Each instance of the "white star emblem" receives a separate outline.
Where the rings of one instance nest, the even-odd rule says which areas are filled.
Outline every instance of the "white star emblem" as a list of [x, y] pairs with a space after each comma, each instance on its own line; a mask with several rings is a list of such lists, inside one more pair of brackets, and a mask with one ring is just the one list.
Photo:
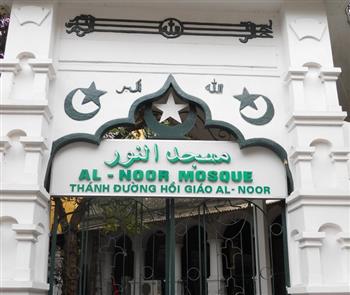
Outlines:
[[161, 111], [162, 111], [162, 115], [160, 121], [159, 120], [160, 123], [164, 121], [169, 118], [173, 118], [175, 120], [180, 123], [182, 123], [182, 121], [180, 117], [179, 112], [188, 106], [187, 104], [176, 104], [173, 95], [170, 93], [166, 103], [164, 104], [155, 104], [153, 105]]

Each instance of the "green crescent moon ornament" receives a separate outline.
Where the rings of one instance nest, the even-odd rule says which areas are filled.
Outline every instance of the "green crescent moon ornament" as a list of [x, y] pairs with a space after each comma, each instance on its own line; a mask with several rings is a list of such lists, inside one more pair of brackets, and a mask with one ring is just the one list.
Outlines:
[[[233, 97], [235, 98], [241, 102], [240, 107], [240, 113], [243, 119], [249, 123], [255, 125], [264, 125], [270, 122], [274, 116], [274, 107], [270, 99], [263, 95], [259, 94], [250, 94], [246, 88], [244, 86], [243, 92], [241, 95], [237, 95]], [[265, 101], [266, 105], [266, 110], [264, 114], [260, 117], [258, 118], [252, 118], [247, 116], [242, 113], [242, 110], [249, 106], [249, 107], [253, 108], [257, 110], [258, 109], [255, 103], [255, 100], [260, 97]]]
[[[81, 121], [88, 120], [94, 117], [99, 111], [101, 107], [100, 100], [99, 100], [101, 96], [107, 93], [106, 91], [97, 90], [95, 84], [95, 82], [92, 82], [88, 88], [77, 88], [68, 93], [65, 100], [64, 104], [64, 108], [65, 112], [70, 118], [74, 120]], [[97, 107], [97, 109], [89, 113], [82, 113], [76, 110], [73, 105], [73, 100], [75, 93], [80, 90], [85, 95], [84, 100], [83, 98], [82, 104], [87, 104], [85, 103], [93, 102]]]

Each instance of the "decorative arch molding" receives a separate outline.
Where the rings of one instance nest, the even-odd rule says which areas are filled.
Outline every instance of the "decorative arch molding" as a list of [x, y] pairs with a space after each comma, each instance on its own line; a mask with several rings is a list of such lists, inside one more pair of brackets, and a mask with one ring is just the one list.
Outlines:
[[[52, 145], [51, 155], [49, 160], [44, 184], [46, 189], [49, 190], [50, 184], [50, 176], [53, 160], [57, 152], [62, 148], [72, 143], [81, 142], [99, 145], [101, 142], [105, 133], [112, 128], [117, 127], [135, 127], [136, 121], [135, 116], [141, 105], [154, 102], [160, 98], [169, 91], [173, 91], [186, 102], [198, 106], [203, 112], [205, 117], [204, 124], [204, 129], [213, 128], [217, 128], [225, 131], [232, 135], [239, 145], [240, 149], [244, 149], [250, 147], [262, 147], [270, 150], [277, 155], [285, 167], [288, 189], [288, 195], [294, 190], [294, 186], [291, 172], [289, 166], [287, 153], [283, 147], [274, 141], [266, 138], [255, 138], [245, 139], [244, 135], [238, 128], [231, 124], [226, 122], [212, 119], [211, 112], [207, 104], [199, 98], [191, 95], [182, 90], [172, 75], [169, 75], [163, 86], [156, 92], [138, 98], [131, 106], [129, 112], [128, 117], [108, 121], [99, 127], [94, 134], [84, 133], [75, 133], [66, 135], [54, 141]], [[165, 139], [171, 139], [180, 138], [176, 136], [185, 130], [176, 130], [177, 134], [173, 137], [170, 136]], [[162, 139], [166, 138], [158, 138]]]

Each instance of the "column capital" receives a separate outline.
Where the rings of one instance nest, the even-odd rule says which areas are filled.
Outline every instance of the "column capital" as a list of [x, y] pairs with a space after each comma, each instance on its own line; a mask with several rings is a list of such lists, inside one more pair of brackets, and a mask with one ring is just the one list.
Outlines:
[[53, 63], [52, 59], [43, 60], [37, 59], [30, 59], [28, 62], [28, 63], [31, 67], [32, 71], [35, 73], [47, 74], [49, 79], [51, 80], [55, 78], [56, 72]]
[[37, 242], [37, 238], [41, 233], [39, 229], [39, 227], [34, 224], [14, 224], [13, 223], [12, 228], [16, 233], [16, 240], [26, 241]]
[[333, 68], [327, 68], [323, 69], [323, 67], [320, 71], [320, 75], [319, 76], [322, 82], [331, 81], [337, 81], [339, 76], [342, 73], [341, 68], [335, 67]]
[[20, 63], [18, 59], [3, 59], [1, 60], [0, 61], [0, 73], [11, 73], [16, 74], [21, 71], [21, 68]]
[[290, 157], [293, 161], [293, 164], [295, 164], [299, 162], [300, 161], [311, 161], [315, 152], [315, 147], [306, 146], [304, 147], [292, 147], [290, 151]]
[[6, 136], [2, 136], [4, 137], [0, 137], [0, 153], [4, 153], [10, 148], [11, 144], [10, 143], [10, 139]]
[[22, 136], [21, 138], [20, 136], [20, 141], [22, 144], [26, 152], [38, 152], [42, 154], [44, 151], [45, 150], [49, 149], [48, 148], [46, 141], [43, 137], [38, 137]]
[[306, 67], [290, 67], [284, 76], [284, 81], [288, 83], [292, 81], [303, 81], [308, 71], [308, 68]]
[[350, 232], [341, 232], [337, 234], [337, 240], [340, 244], [341, 242], [341, 247], [342, 249], [346, 249], [350, 250]]
[[302, 232], [295, 237], [295, 240], [299, 242], [299, 248], [317, 248], [321, 247], [323, 243], [322, 242], [325, 237], [325, 233], [323, 232]]
[[349, 161], [349, 159], [350, 149], [346, 147], [340, 147], [336, 148], [333, 148], [330, 154], [331, 157], [333, 162], [345, 162]]
[[311, 126], [318, 126], [316, 127], [325, 126], [338, 126], [340, 127], [344, 125], [344, 120], [346, 117], [346, 112], [338, 111], [334, 112], [312, 111], [298, 111], [293, 113], [289, 119], [286, 124], [288, 131], [290, 131], [296, 127]]

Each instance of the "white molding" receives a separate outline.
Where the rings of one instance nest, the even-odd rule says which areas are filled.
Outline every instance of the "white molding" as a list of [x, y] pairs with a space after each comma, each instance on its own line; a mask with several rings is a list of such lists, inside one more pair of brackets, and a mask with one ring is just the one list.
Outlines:
[[284, 81], [288, 83], [295, 80], [299, 81], [303, 81], [308, 71], [308, 68], [306, 67], [292, 67], [288, 69], [288, 70], [284, 75]]
[[336, 148], [333, 148], [330, 154], [331, 157], [333, 162], [345, 162], [349, 161], [349, 159], [350, 149], [346, 147], [340, 147]]
[[13, 224], [12, 226], [12, 230], [16, 232], [16, 240], [26, 241], [37, 242], [37, 238], [41, 233], [38, 226], [34, 224]]
[[337, 81], [339, 76], [342, 73], [341, 68], [335, 67], [333, 68], [326, 69], [328, 68], [323, 69], [323, 67], [320, 71], [320, 75], [319, 76], [322, 82], [329, 81]]
[[36, 73], [38, 73], [47, 74], [50, 80], [54, 79], [56, 75], [56, 72], [53, 63], [52, 59], [44, 60], [30, 59], [28, 62], [28, 63], [31, 67], [33, 72]]
[[25, 151], [28, 152], [38, 152], [42, 154], [44, 151], [48, 149], [48, 146], [45, 139], [42, 137], [35, 137], [25, 136], [21, 136], [19, 140], [23, 146]]
[[312, 206], [316, 207], [325, 206], [350, 206], [350, 191], [335, 191], [334, 189], [329, 191], [321, 190], [323, 191], [307, 190], [300, 190], [293, 191], [291, 195], [286, 198], [287, 209], [288, 213], [290, 213], [302, 207], [307, 206]]
[[162, 74], [188, 74], [228, 76], [242, 76], [265, 77], [281, 77], [280, 69], [274, 66], [268, 67], [258, 67], [227, 65], [228, 66], [218, 65], [194, 64], [166, 64], [158, 63], [121, 62], [109, 61], [111, 62], [72, 61], [60, 60], [58, 66], [58, 72], [89, 72], [124, 73], [133, 73], [138, 74], [149, 73], [153, 74], [157, 73]]
[[322, 242], [326, 235], [324, 232], [303, 232], [297, 235], [296, 235], [294, 239], [299, 242], [299, 248], [317, 248], [322, 247]]
[[50, 197], [49, 193], [45, 189], [45, 188], [36, 184], [30, 185], [32, 184], [8, 184], [0, 183], [0, 202], [36, 202], [42, 207], [46, 209], [50, 201]]
[[312, 112], [308, 111], [305, 112], [301, 111], [300, 112], [296, 112], [292, 114], [292, 115], [285, 125], [288, 129], [289, 132], [296, 127], [303, 126], [344, 126], [344, 120], [346, 117], [346, 112], [339, 112], [317, 111]]
[[49, 284], [40, 282], [32, 281], [24, 281], [13, 280], [9, 281], [0, 281], [0, 294], [2, 291], [17, 292], [15, 291], [24, 292], [36, 291], [46, 295], [49, 288]]
[[20, 70], [21, 72], [21, 67], [18, 59], [3, 59], [1, 60], [0, 61], [0, 73], [10, 73], [17, 74]]
[[331, 295], [329, 294], [336, 295], [349, 295], [350, 290], [350, 286], [348, 285], [323, 285], [315, 286], [298, 285], [291, 287], [287, 288], [288, 292], [288, 294], [299, 294], [304, 295], [311, 294], [322, 295], [320, 294]]
[[290, 152], [290, 157], [293, 161], [294, 166], [296, 164], [300, 161], [311, 161], [315, 152], [315, 147], [293, 147]]
[[349, 249], [350, 251], [350, 232], [341, 232], [337, 234], [337, 241], [342, 244], [341, 248], [344, 249]]
[[5, 100], [7, 101], [3, 101], [0, 105], [0, 114], [21, 115], [43, 115], [45, 119], [49, 122], [52, 118], [53, 116], [49, 107], [47, 101], [24, 100]]
[[0, 137], [0, 153], [1, 153], [5, 154], [8, 149], [10, 148], [11, 144], [9, 138], [7, 136], [4, 136]]

